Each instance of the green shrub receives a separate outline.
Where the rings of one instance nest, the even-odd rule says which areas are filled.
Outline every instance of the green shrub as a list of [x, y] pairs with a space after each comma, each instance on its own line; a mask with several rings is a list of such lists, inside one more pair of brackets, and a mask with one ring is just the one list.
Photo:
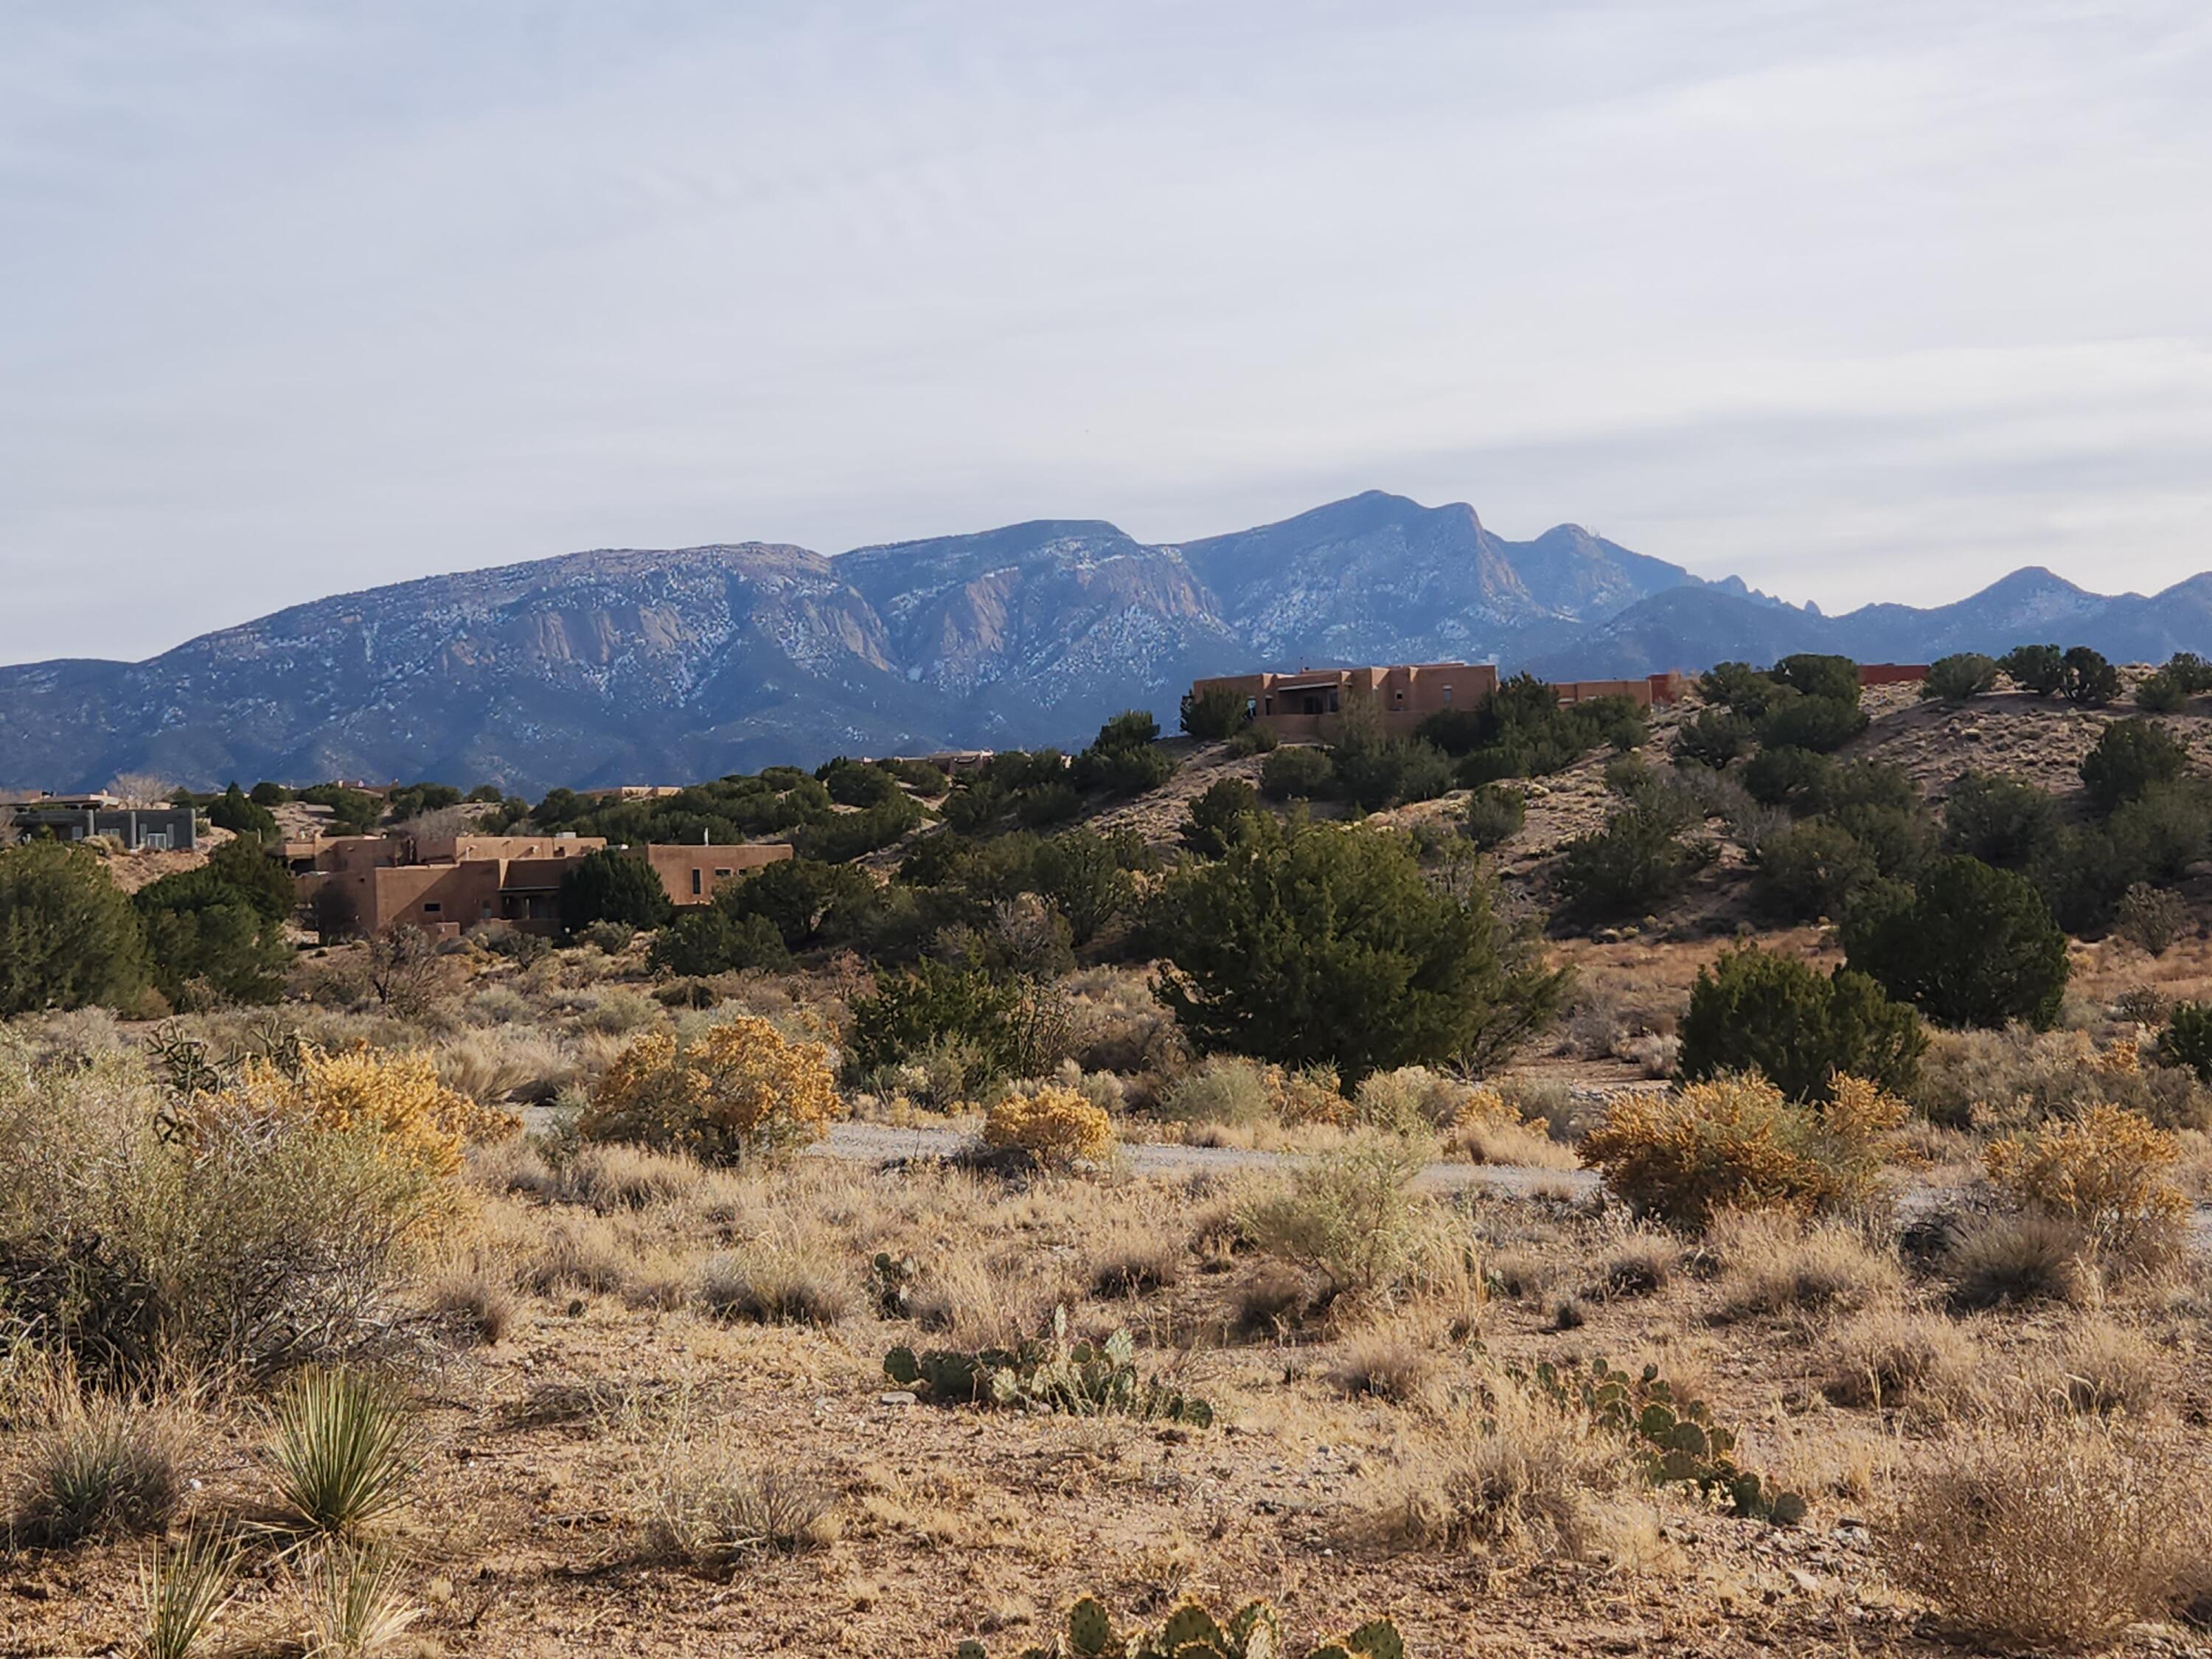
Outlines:
[[1942, 845], [1947, 852], [1964, 854], [1999, 867], [2023, 871], [2053, 844], [2057, 833], [2057, 808], [2051, 796], [2026, 779], [2011, 775], [1969, 771], [1954, 781], [1942, 810]]
[[2188, 1001], [2176, 1003], [2158, 1040], [2157, 1054], [2161, 1063], [2170, 1066], [2185, 1067], [2195, 1073], [2200, 1082], [2212, 1086], [2212, 1004]]
[[289, 1382], [276, 1402], [269, 1455], [279, 1502], [290, 1522], [309, 1531], [354, 1537], [394, 1511], [401, 1503], [414, 1471], [410, 1454], [412, 1427], [406, 1401], [396, 1388], [368, 1374], [353, 1370], [312, 1369]]
[[1746, 718], [1725, 708], [1708, 708], [1680, 726], [1671, 745], [1671, 754], [1678, 763], [1688, 763], [1721, 770], [1753, 748], [1757, 728]]
[[33, 1430], [18, 1421], [19, 1443], [6, 1529], [15, 1544], [47, 1548], [65, 1547], [85, 1540], [162, 1532], [183, 1496], [182, 1447], [176, 1421], [161, 1407], [137, 1404], [105, 1391], [82, 1395], [72, 1391], [52, 1400], [48, 1418]]
[[1177, 871], [1163, 884], [1152, 923], [1164, 967], [1158, 994], [1200, 1048], [1242, 1053], [1295, 1066], [1331, 1062], [1352, 1080], [1374, 1069], [1453, 1059], [1478, 1062], [1499, 1055], [1550, 1021], [1565, 989], [1565, 976], [1545, 969], [1494, 917], [1490, 882], [1479, 876], [1457, 894], [1431, 885], [1403, 838], [1377, 831], [1262, 819], [1218, 862]]
[[1706, 702], [1723, 706], [1749, 720], [1760, 720], [1789, 694], [1773, 677], [1743, 662], [1725, 662], [1717, 665], [1700, 678], [1699, 692]]
[[1324, 799], [1333, 793], [1334, 766], [1328, 751], [1310, 746], [1291, 746], [1278, 749], [1263, 763], [1260, 777], [1260, 792], [1269, 799], [1278, 800], [1296, 798]]
[[1872, 976], [1894, 997], [1913, 1003], [1939, 1024], [2001, 1027], [2016, 1019], [2039, 1029], [2049, 1027], [2059, 1012], [2069, 971], [2065, 939], [2034, 886], [2022, 877], [1960, 855], [1937, 860], [1902, 902], [1863, 904], [1845, 918], [1843, 932], [1849, 965]]
[[1409, 1184], [1423, 1166], [1420, 1143], [1396, 1135], [1371, 1133], [1299, 1166], [1286, 1182], [1247, 1205], [1238, 1217], [1243, 1230], [1260, 1249], [1324, 1275], [1334, 1288], [1370, 1291], [1391, 1287], [1405, 1276], [1418, 1259], [1420, 1239], [1419, 1201], [1412, 1195]]
[[2176, 939], [2187, 918], [2187, 906], [2178, 894], [2143, 881], [2133, 884], [2123, 893], [2114, 932], [2154, 956], [2162, 956]]
[[2169, 714], [2183, 712], [2188, 703], [2190, 694], [2172, 676], [2162, 670], [2152, 673], [2137, 684], [2134, 700], [2137, 708], [2147, 714]]
[[2155, 785], [2179, 779], [2189, 770], [2189, 750], [2161, 725], [2144, 718], [2116, 720], [2106, 726], [2093, 750], [2081, 761], [2079, 770], [2085, 788], [2098, 809], [2108, 813], [2125, 802], [2139, 799]]
[[2044, 699], [2057, 694], [2066, 681], [2064, 654], [2056, 644], [2017, 646], [1999, 659], [2000, 669], [2020, 689]]
[[619, 921], [641, 928], [658, 927], [669, 919], [673, 908], [659, 876], [644, 859], [610, 848], [588, 853], [564, 872], [557, 894], [560, 916], [564, 930], [573, 934], [596, 921]]
[[2176, 684], [2185, 695], [2191, 696], [2212, 690], [2212, 662], [2195, 653], [2177, 651], [2159, 671]]
[[1209, 1057], [1174, 1080], [1159, 1096], [1158, 1115], [1170, 1122], [1247, 1127], [1275, 1121], [1280, 1114], [1283, 1099], [1279, 1073], [1270, 1076], [1269, 1068], [1242, 1055], [1221, 1054]]
[[74, 1008], [94, 1003], [125, 1009], [140, 995], [147, 981], [143, 930], [131, 901], [118, 890], [98, 857], [89, 850], [40, 840], [0, 850], [0, 1018], [48, 1008]]
[[1492, 782], [1472, 790], [1463, 811], [1462, 824], [1466, 835], [1480, 850], [1494, 850], [1520, 831], [1526, 819], [1526, 798], [1520, 790]]
[[234, 781], [210, 805], [207, 815], [210, 824], [244, 837], [258, 840], [272, 838], [277, 830], [273, 812], [250, 799]]
[[658, 974], [678, 976], [707, 976], [726, 972], [785, 967], [790, 959], [781, 936], [766, 918], [758, 915], [736, 915], [720, 903], [687, 908], [654, 935], [648, 955], [648, 965]]
[[1750, 946], [1726, 953], [1697, 976], [1680, 1027], [1680, 1074], [1692, 1081], [1730, 1073], [1756, 1070], [1793, 1099], [1826, 1100], [1838, 1073], [1861, 1077], [1900, 1096], [1913, 1089], [1928, 1037], [1912, 1008], [1893, 1002], [1867, 975], [1840, 969], [1826, 975], [1795, 958]]
[[1180, 728], [1187, 735], [1202, 740], [1218, 740], [1229, 738], [1244, 726], [1249, 718], [1249, 698], [1231, 687], [1215, 685], [1196, 693], [1184, 693], [1180, 704]]
[[[1175, 762], [1161, 750], [1146, 744], [1097, 745], [1078, 755], [1070, 770], [1070, 778], [1076, 789], [1118, 795], [1143, 794], [1163, 785], [1175, 773]], [[1067, 813], [1041, 812], [1035, 803], [1038, 796], [1049, 796], [1055, 786], [1048, 786], [1017, 806], [1018, 814], [1027, 823], [1049, 822]]]
[[1994, 688], [2000, 668], [1996, 659], [1984, 654], [1969, 652], [1947, 655], [1930, 664], [1927, 678], [1922, 684], [1920, 696], [1929, 700], [1964, 701], [1985, 695]]
[[1861, 699], [1861, 682], [1858, 665], [1851, 659], [1840, 655], [1807, 653], [1787, 655], [1777, 661], [1769, 674], [1775, 682], [1808, 698], [1830, 700], [1856, 707]]
[[1565, 842], [1556, 882], [1568, 908], [1577, 915], [1592, 920], [1644, 915], [1656, 911], [1680, 894], [1693, 874], [1714, 860], [1718, 849], [1707, 842], [1691, 845], [1681, 839], [1680, 814], [1645, 805], [1632, 805], [1613, 813], [1604, 828]]
[[1202, 857], [1218, 857], [1243, 831], [1244, 821], [1260, 810], [1258, 793], [1251, 782], [1237, 776], [1219, 778], [1192, 800], [1178, 836], [1182, 846]]
[[860, 809], [879, 805], [900, 794], [897, 778], [880, 766], [839, 756], [817, 768], [816, 779], [823, 784], [832, 802]]
[[992, 1075], [1003, 1074], [1013, 1061], [1011, 1022], [1018, 996], [1016, 986], [979, 969], [963, 969], [926, 957], [898, 975], [879, 975], [874, 994], [854, 1000], [851, 1006], [852, 1029], [845, 1048], [849, 1064], [862, 1073], [905, 1060], [944, 1038], [968, 1042], [989, 1061]]
[[140, 890], [131, 901], [141, 919], [155, 982], [172, 1003], [184, 1003], [189, 991], [203, 985], [225, 1000], [243, 1003], [272, 1003], [281, 995], [292, 951], [278, 917], [257, 908], [258, 893], [232, 884], [212, 862], [206, 866], [164, 877]]
[[[791, 833], [795, 855], [824, 863], [842, 864], [891, 845], [923, 822], [924, 815], [919, 803], [892, 784], [890, 794], [858, 811], [836, 814], [817, 823], [800, 826]], [[856, 768], [853, 770], [890, 780], [873, 768]]]
[[1109, 836], [1079, 826], [1038, 843], [1030, 864], [1035, 889], [1067, 921], [1071, 943], [1079, 945], [1087, 944], [1133, 906], [1138, 890], [1130, 871], [1146, 857], [1142, 844], [1126, 829]]
[[2069, 647], [2063, 653], [2058, 690], [2061, 696], [2069, 703], [2087, 707], [2101, 707], [2111, 702], [2118, 695], [2121, 686], [2118, 671], [2101, 653], [2084, 645]]
[[1818, 817], [1799, 823], [1762, 842], [1753, 872], [1752, 891], [1755, 902], [1765, 913], [1785, 921], [1807, 921], [1839, 915], [1850, 897], [1883, 872], [1874, 853], [1845, 829]]
[[1838, 750], [1864, 730], [1869, 720], [1854, 698], [1849, 701], [1832, 696], [1807, 695], [1781, 703], [1768, 714], [1761, 726], [1761, 742], [1771, 747], [1798, 748], [1825, 754]]
[[796, 857], [766, 866], [742, 881], [720, 889], [714, 902], [736, 919], [758, 915], [772, 923], [789, 949], [799, 950], [815, 945], [848, 943], [861, 937], [883, 902], [877, 883], [862, 869]]
[[1753, 799], [1765, 805], [1802, 809], [1817, 799], [1835, 763], [1806, 748], [1769, 745], [1753, 755], [1741, 771], [1742, 785]]

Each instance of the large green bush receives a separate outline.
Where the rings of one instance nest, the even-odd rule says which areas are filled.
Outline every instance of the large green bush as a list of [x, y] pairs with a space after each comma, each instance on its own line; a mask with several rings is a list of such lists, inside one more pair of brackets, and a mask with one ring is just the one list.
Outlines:
[[736, 915], [719, 903], [686, 908], [654, 936], [647, 960], [656, 972], [687, 976], [702, 976], [746, 969], [781, 968], [788, 963], [788, 954], [780, 933], [763, 915]]
[[2045, 699], [2057, 693], [2065, 682], [2064, 653], [2056, 644], [2027, 644], [2014, 647], [1999, 660], [2000, 670], [2021, 690]]
[[1073, 944], [1086, 945], [1132, 907], [1138, 890], [1131, 872], [1144, 858], [1144, 849], [1126, 830], [1110, 836], [1079, 826], [1040, 842], [1030, 862], [1034, 890], [1067, 921]]
[[963, 969], [927, 957], [900, 974], [879, 976], [873, 994], [854, 1000], [851, 1006], [852, 1025], [846, 1048], [848, 1063], [861, 1073], [902, 1062], [944, 1042], [963, 1043], [983, 1060], [985, 1075], [1003, 1075], [1016, 1064], [1018, 1035], [1013, 1023], [1022, 992], [1014, 982], [979, 969]]
[[764, 866], [757, 873], [717, 891], [716, 904], [726, 905], [734, 918], [760, 915], [775, 926], [788, 949], [849, 943], [860, 938], [882, 903], [877, 883], [863, 870], [795, 857]]
[[2069, 974], [2066, 939], [2035, 887], [2024, 878], [1964, 856], [1949, 856], [1935, 862], [1915, 885], [1891, 902], [1862, 903], [1846, 917], [1842, 933], [1850, 965], [1944, 1025], [2000, 1027], [2016, 1020], [2043, 1030], [2057, 1017]]
[[1840, 655], [1804, 653], [1780, 658], [1770, 672], [1771, 679], [1806, 697], [1840, 702], [1856, 708], [1862, 696], [1858, 665], [1851, 659]]
[[1638, 917], [1655, 912], [1681, 893], [1693, 874], [1711, 862], [1717, 851], [1710, 842], [1686, 843], [1680, 814], [1655, 805], [1632, 805], [1613, 813], [1603, 829], [1573, 839], [1565, 844], [1556, 883], [1566, 906], [1573, 914], [1588, 920]]
[[148, 959], [155, 983], [172, 1003], [181, 1003], [203, 994], [201, 986], [225, 1001], [269, 1004], [282, 995], [285, 970], [292, 955], [280, 919], [256, 907], [254, 893], [230, 883], [211, 866], [166, 876], [143, 889], [132, 898], [143, 927]]
[[1768, 745], [1752, 757], [1741, 771], [1741, 783], [1753, 799], [1764, 805], [1802, 810], [1818, 799], [1835, 763], [1824, 755], [1800, 747]]
[[1231, 688], [1216, 685], [1197, 694], [1185, 692], [1180, 704], [1180, 726], [1184, 734], [1203, 740], [1218, 740], [1229, 738], [1243, 726], [1249, 718], [1248, 697]]
[[275, 836], [277, 824], [272, 812], [249, 798], [234, 780], [209, 806], [208, 816], [210, 824], [242, 836], [262, 840]]
[[1848, 900], [1883, 872], [1874, 852], [1840, 824], [1810, 817], [1762, 842], [1753, 869], [1752, 890], [1754, 901], [1767, 915], [1786, 921], [1808, 921], [1841, 915]]
[[143, 989], [147, 981], [143, 933], [137, 914], [93, 852], [49, 841], [38, 841], [0, 850], [0, 1018], [48, 1008], [72, 1008], [95, 1003], [125, 1008]]
[[2067, 702], [2086, 707], [2101, 707], [2111, 702], [2118, 695], [2121, 686], [2118, 670], [2100, 653], [2084, 645], [2069, 647], [2063, 653], [2058, 691]]
[[1804, 696], [1782, 702], [1767, 715], [1761, 727], [1762, 742], [1771, 746], [1802, 749], [1825, 754], [1840, 748], [1866, 728], [1869, 719], [1855, 701], [1825, 696]]
[[1259, 786], [1261, 793], [1271, 799], [1318, 799], [1328, 797], [1334, 790], [1334, 765], [1327, 750], [1307, 746], [1285, 746], [1271, 752], [1262, 764]]
[[1154, 908], [1153, 935], [1164, 959], [1159, 995], [1200, 1049], [1241, 1053], [1292, 1066], [1333, 1064], [1352, 1080], [1378, 1068], [1454, 1060], [1480, 1066], [1493, 1061], [1553, 1018], [1567, 981], [1545, 967], [1494, 916], [1488, 879], [1477, 877], [1456, 892], [1429, 884], [1404, 838], [1380, 831], [1262, 819], [1217, 863], [1188, 867], [1168, 878]]
[[1260, 811], [1258, 790], [1244, 778], [1232, 776], [1218, 779], [1192, 800], [1178, 836], [1182, 847], [1202, 857], [1218, 857], [1243, 832], [1246, 821]]
[[2021, 776], [1968, 770], [1952, 785], [1942, 811], [1942, 842], [1946, 851], [1968, 855], [1994, 866], [2018, 870], [2026, 868], [2052, 843], [2057, 833], [2057, 805], [2047, 793]]
[[1677, 763], [1687, 763], [1720, 770], [1751, 750], [1758, 733], [1753, 722], [1727, 708], [1707, 708], [1678, 727], [1670, 751]]
[[1463, 812], [1462, 825], [1467, 836], [1482, 851], [1494, 850], [1520, 831], [1526, 819], [1526, 797], [1520, 789], [1504, 784], [1489, 783], [1471, 790]]
[[2189, 750], [2165, 726], [2149, 719], [2132, 718], [2106, 725], [2095, 746], [2080, 764], [2080, 775], [2092, 801], [2106, 813], [2124, 803], [2140, 799], [2154, 786], [2180, 778], [2189, 769]]
[[1733, 1072], [1758, 1070], [1794, 1099], [1825, 1100], [1837, 1073], [1863, 1077], [1897, 1094], [1913, 1087], [1928, 1037], [1914, 1009], [1893, 1001], [1867, 975], [1841, 968], [1826, 975], [1796, 958], [1751, 946], [1726, 953], [1698, 975], [1680, 1029], [1682, 1078], [1695, 1080]]
[[1983, 653], [1968, 652], [1947, 655], [1930, 664], [1927, 678], [1923, 682], [1920, 696], [1929, 700], [1964, 701], [1985, 695], [1994, 688], [2000, 670], [1996, 660]]
[[658, 927], [668, 920], [674, 909], [659, 877], [645, 860], [609, 847], [587, 854], [564, 872], [556, 896], [563, 929], [573, 934], [594, 921], [612, 921], [642, 928]]

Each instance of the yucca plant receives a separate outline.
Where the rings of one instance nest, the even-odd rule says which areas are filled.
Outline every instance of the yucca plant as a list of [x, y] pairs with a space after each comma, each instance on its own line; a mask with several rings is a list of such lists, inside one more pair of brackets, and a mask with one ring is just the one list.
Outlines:
[[142, 1568], [139, 1580], [146, 1610], [146, 1630], [139, 1650], [144, 1659], [187, 1659], [207, 1626], [231, 1597], [240, 1547], [234, 1535], [206, 1527], [186, 1531], [175, 1546], [156, 1545]]
[[269, 1456], [286, 1519], [302, 1528], [330, 1534], [353, 1536], [398, 1506], [413, 1471], [410, 1451], [412, 1435], [405, 1402], [387, 1382], [362, 1372], [338, 1369], [302, 1371], [288, 1384], [276, 1402]]
[[325, 1549], [310, 1571], [306, 1586], [307, 1623], [313, 1643], [307, 1652], [316, 1659], [371, 1659], [393, 1644], [422, 1614], [402, 1590], [398, 1562], [389, 1548], [379, 1544], [356, 1545], [339, 1542]]

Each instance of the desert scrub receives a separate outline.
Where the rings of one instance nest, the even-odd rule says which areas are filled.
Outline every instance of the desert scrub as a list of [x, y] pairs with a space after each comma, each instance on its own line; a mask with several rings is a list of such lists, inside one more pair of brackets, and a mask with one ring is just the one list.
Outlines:
[[415, 1432], [407, 1404], [394, 1384], [367, 1372], [344, 1369], [311, 1369], [296, 1375], [280, 1393], [271, 1411], [271, 1437], [266, 1455], [280, 1506], [289, 1522], [303, 1530], [351, 1538], [390, 1516], [401, 1504], [416, 1469], [411, 1453]]
[[1937, 1033], [1931, 1045], [1912, 1097], [1917, 1109], [1932, 1121], [1950, 1127], [2001, 1132], [2030, 1127], [2054, 1118], [2073, 1118], [2096, 1103], [2125, 1107], [2164, 1128], [2203, 1127], [2212, 1123], [2212, 1094], [2186, 1063], [2178, 1064], [2163, 1035], [2156, 1055], [2163, 1064], [2145, 1066], [2141, 1045], [2128, 1037], [2100, 1047], [2081, 1031], [2038, 1033], [2016, 1025], [2002, 1032], [1966, 1031]]
[[2209, 1540], [2200, 1497], [2205, 1472], [2172, 1448], [2127, 1437], [2100, 1425], [2060, 1417], [2027, 1425], [1998, 1424], [1941, 1443], [1914, 1461], [1899, 1503], [1877, 1537], [1893, 1579], [1929, 1602], [1960, 1635], [2000, 1648], [2090, 1647], [2107, 1642], [2130, 1624], [2168, 1614], [2198, 1570]]
[[1905, 1103], [1863, 1079], [1838, 1076], [1832, 1085], [1832, 1098], [1821, 1107], [1793, 1103], [1764, 1078], [1750, 1074], [1716, 1078], [1666, 1095], [1632, 1094], [1618, 1097], [1579, 1147], [1583, 1163], [1601, 1171], [1609, 1187], [1637, 1208], [1673, 1222], [1701, 1226], [1718, 1209], [1778, 1209], [1805, 1213], [1842, 1207], [1867, 1197], [1881, 1169], [1888, 1137], [1905, 1119]]
[[2110, 1105], [2091, 1106], [2076, 1121], [2050, 1124], [2027, 1136], [1992, 1144], [1985, 1152], [1986, 1170], [1996, 1188], [2021, 1211], [2078, 1226], [2101, 1254], [2145, 1267], [2170, 1259], [2178, 1249], [2190, 1203], [2172, 1176], [2181, 1153], [2176, 1138], [2134, 1113]]
[[1579, 1163], [1571, 1149], [1551, 1139], [1547, 1121], [1524, 1117], [1516, 1105], [1498, 1089], [1486, 1085], [1458, 1090], [1455, 1112], [1443, 1129], [1444, 1151], [1478, 1164], [1571, 1170]]
[[738, 1164], [749, 1158], [781, 1156], [821, 1138], [843, 1110], [826, 1049], [816, 1043], [787, 1040], [764, 1018], [738, 1016], [710, 1026], [688, 1042], [659, 1031], [635, 1039], [618, 1054], [577, 1123], [586, 1139], [630, 1141], [665, 1151], [686, 1151], [709, 1164]]
[[1373, 1133], [1301, 1166], [1279, 1187], [1249, 1203], [1239, 1214], [1240, 1225], [1261, 1249], [1322, 1273], [1339, 1289], [1389, 1289], [1417, 1266], [1423, 1253], [1425, 1208], [1408, 1190], [1422, 1164], [1422, 1149], [1401, 1138]]
[[1047, 1167], [1066, 1170], [1079, 1163], [1102, 1165], [1111, 1158], [1115, 1142], [1111, 1120], [1105, 1111], [1073, 1090], [1057, 1085], [1045, 1085], [1030, 1092], [1009, 1093], [989, 1109], [983, 1128], [983, 1144], [994, 1150], [1020, 1150]]
[[17, 1544], [59, 1548], [87, 1540], [163, 1532], [181, 1497], [184, 1425], [167, 1404], [131, 1401], [105, 1392], [83, 1393], [71, 1370], [58, 1367], [38, 1391], [36, 1421], [21, 1437], [11, 1472], [6, 1532]]
[[379, 1052], [363, 1047], [332, 1054], [308, 1046], [289, 1065], [258, 1060], [246, 1062], [236, 1084], [227, 1089], [190, 1097], [176, 1111], [179, 1127], [188, 1140], [204, 1135], [216, 1117], [236, 1117], [249, 1124], [298, 1121], [343, 1134], [372, 1135], [386, 1155], [440, 1178], [458, 1172], [466, 1145], [503, 1138], [519, 1127], [512, 1115], [486, 1107], [440, 1081], [438, 1063], [432, 1054]]
[[1237, 1055], [1215, 1055], [1204, 1060], [1170, 1083], [1160, 1092], [1156, 1114], [1167, 1121], [1243, 1127], [1279, 1121], [1284, 1110], [1282, 1070]]

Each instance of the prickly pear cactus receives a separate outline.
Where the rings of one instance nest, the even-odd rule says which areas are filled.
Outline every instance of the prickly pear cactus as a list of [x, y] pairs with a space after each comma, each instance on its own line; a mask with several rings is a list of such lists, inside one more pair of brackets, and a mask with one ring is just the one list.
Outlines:
[[[1158, 1631], [1118, 1637], [1106, 1608], [1094, 1598], [1085, 1597], [1070, 1608], [1066, 1629], [1050, 1648], [1025, 1649], [1019, 1659], [1290, 1659], [1276, 1611], [1263, 1600], [1247, 1603], [1223, 1626], [1201, 1604], [1187, 1601], [1172, 1610]], [[1379, 1619], [1364, 1625], [1347, 1637], [1313, 1649], [1307, 1659], [1407, 1659], [1404, 1641], [1392, 1621]], [[980, 1643], [963, 1642], [954, 1659], [988, 1659]]]

